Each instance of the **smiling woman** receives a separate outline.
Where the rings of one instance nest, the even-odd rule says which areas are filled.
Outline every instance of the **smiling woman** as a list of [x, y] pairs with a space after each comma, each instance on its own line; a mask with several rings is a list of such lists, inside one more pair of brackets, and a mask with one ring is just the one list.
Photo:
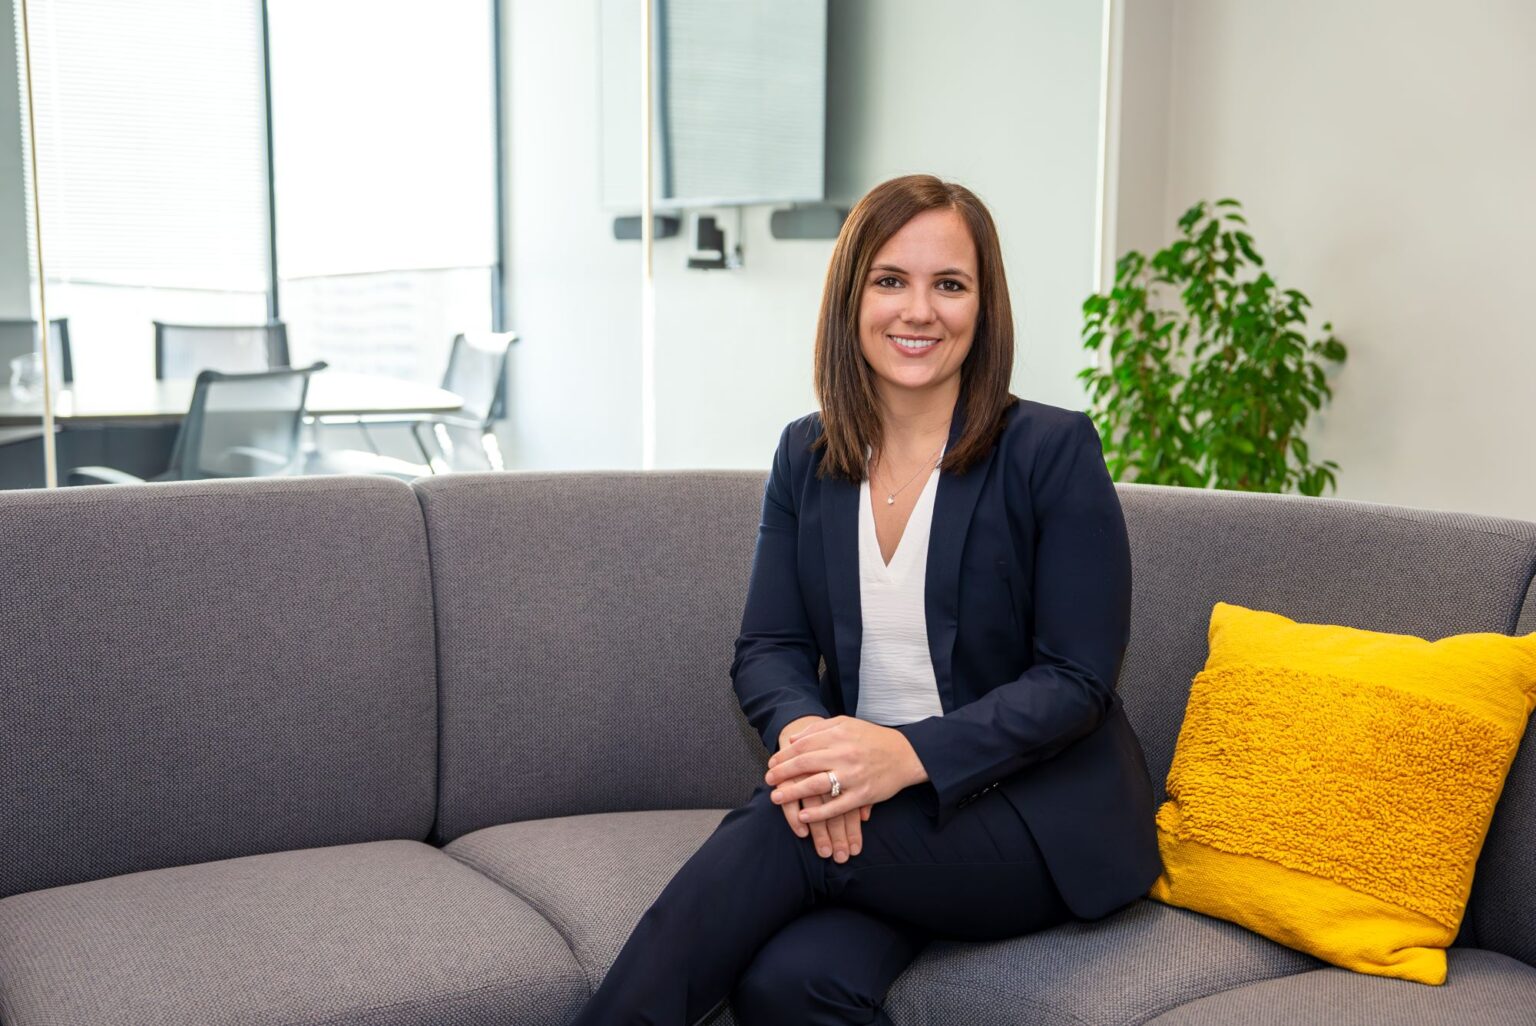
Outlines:
[[927, 175], [886, 181], [860, 200], [845, 223], [830, 260], [817, 331], [814, 375], [821, 409], [784, 429], [766, 486], [753, 569], [730, 676], [743, 711], [771, 754], [762, 787], [723, 820], [644, 915], [574, 1026], [621, 1023], [693, 1024], [728, 998], [741, 1025], [891, 1023], [881, 1006], [892, 982], [932, 938], [999, 939], [1041, 930], [1073, 917], [1098, 918], [1144, 895], [1161, 871], [1145, 760], [1114, 689], [1129, 630], [1130, 558], [1124, 519], [1091, 421], [1083, 414], [1016, 398], [1008, 392], [1014, 345], [1009, 299], [993, 220], [973, 192]]

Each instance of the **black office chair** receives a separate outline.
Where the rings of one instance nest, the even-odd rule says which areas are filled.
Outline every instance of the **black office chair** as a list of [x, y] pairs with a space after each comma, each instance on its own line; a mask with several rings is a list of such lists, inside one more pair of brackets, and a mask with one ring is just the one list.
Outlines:
[[[35, 320], [0, 320], [0, 367], [6, 367], [11, 359], [39, 351], [39, 326]], [[49, 320], [49, 348], [55, 384], [71, 385], [74, 379], [67, 317]]]
[[[311, 374], [327, 366], [322, 362], [303, 368], [288, 368], [244, 374], [229, 374], [206, 370], [198, 374], [188, 412], [179, 429], [167, 471], [153, 479], [157, 481], [272, 476], [301, 472], [300, 431]], [[138, 483], [144, 479], [111, 467], [74, 467], [67, 475], [68, 484]]]
[[248, 326], [174, 324], [155, 321], [155, 371], [157, 379], [193, 379], [203, 370], [214, 370], [226, 373], [251, 373], [290, 366], [286, 324], [275, 321], [264, 325]]

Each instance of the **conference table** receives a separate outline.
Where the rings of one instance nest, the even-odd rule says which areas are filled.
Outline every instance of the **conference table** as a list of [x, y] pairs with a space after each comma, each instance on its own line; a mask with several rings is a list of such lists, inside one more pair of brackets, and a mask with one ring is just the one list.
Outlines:
[[[464, 407], [462, 396], [432, 385], [382, 376], [346, 372], [327, 368], [312, 375], [305, 409], [310, 417], [405, 417], [456, 412]], [[77, 382], [55, 393], [54, 418], [60, 426], [114, 426], [134, 423], [176, 421], [186, 416], [195, 383], [190, 380], [132, 380]], [[0, 386], [0, 427], [39, 427], [43, 412], [42, 397], [22, 400]]]
[[[178, 426], [188, 411], [195, 384], [191, 380], [126, 379], [78, 381], [54, 394], [58, 466], [107, 465], [142, 476], [151, 476], [165, 468]], [[311, 376], [305, 409], [310, 422], [378, 422], [403, 421], [460, 411], [465, 403], [460, 395], [429, 384], [326, 368]], [[43, 483], [42, 398], [19, 399], [0, 382], [0, 489], [38, 487]]]

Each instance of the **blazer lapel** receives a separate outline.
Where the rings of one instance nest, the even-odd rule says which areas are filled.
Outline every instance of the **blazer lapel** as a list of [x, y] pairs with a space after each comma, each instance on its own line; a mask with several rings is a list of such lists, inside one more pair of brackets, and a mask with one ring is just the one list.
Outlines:
[[[972, 517], [996, 447], [992, 453], [961, 476], [942, 470], [938, 481], [930, 535], [925, 584], [925, 611], [929, 648], [942, 708], [946, 713], [957, 707], [953, 678], [953, 654], [958, 628], [958, 598], [961, 558]], [[952, 448], [964, 429], [963, 400], [957, 403], [952, 419], [948, 445]]]
[[862, 612], [859, 577], [858, 528], [860, 485], [838, 478], [820, 479], [823, 541], [838, 674], [846, 715], [856, 716], [858, 696], [858, 678], [862, 638]]

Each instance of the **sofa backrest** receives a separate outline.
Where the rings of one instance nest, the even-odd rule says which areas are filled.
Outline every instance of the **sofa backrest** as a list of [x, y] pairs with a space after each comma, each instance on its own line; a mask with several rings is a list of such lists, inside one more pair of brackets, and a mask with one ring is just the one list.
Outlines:
[[351, 478], [240, 481], [0, 492], [0, 778], [0, 896], [135, 871], [264, 852], [378, 839], [426, 837], [432, 819], [436, 721], [430, 583], [420, 508], [409, 486], [392, 480]]
[[430, 542], [437, 615], [441, 725], [438, 818], [432, 837], [441, 844], [483, 826], [533, 818], [636, 809], [732, 807], [745, 801], [763, 772], [764, 750], [739, 711], [728, 674], [747, 587], [765, 476], [751, 472], [454, 474], [417, 482]]
[[[1536, 523], [1334, 500], [1126, 485], [1119, 486], [1133, 553], [1133, 628], [1118, 688], [1143, 746], [1160, 802], [1193, 677], [1205, 663], [1209, 614], [1218, 600], [1279, 613], [1294, 619], [1437, 638], [1468, 631], [1513, 632], [1536, 564]], [[1536, 867], [1528, 855], [1536, 840], [1536, 750], [1529, 737], [1513, 768], [1476, 873], [1469, 918], [1461, 939], [1536, 962]]]

